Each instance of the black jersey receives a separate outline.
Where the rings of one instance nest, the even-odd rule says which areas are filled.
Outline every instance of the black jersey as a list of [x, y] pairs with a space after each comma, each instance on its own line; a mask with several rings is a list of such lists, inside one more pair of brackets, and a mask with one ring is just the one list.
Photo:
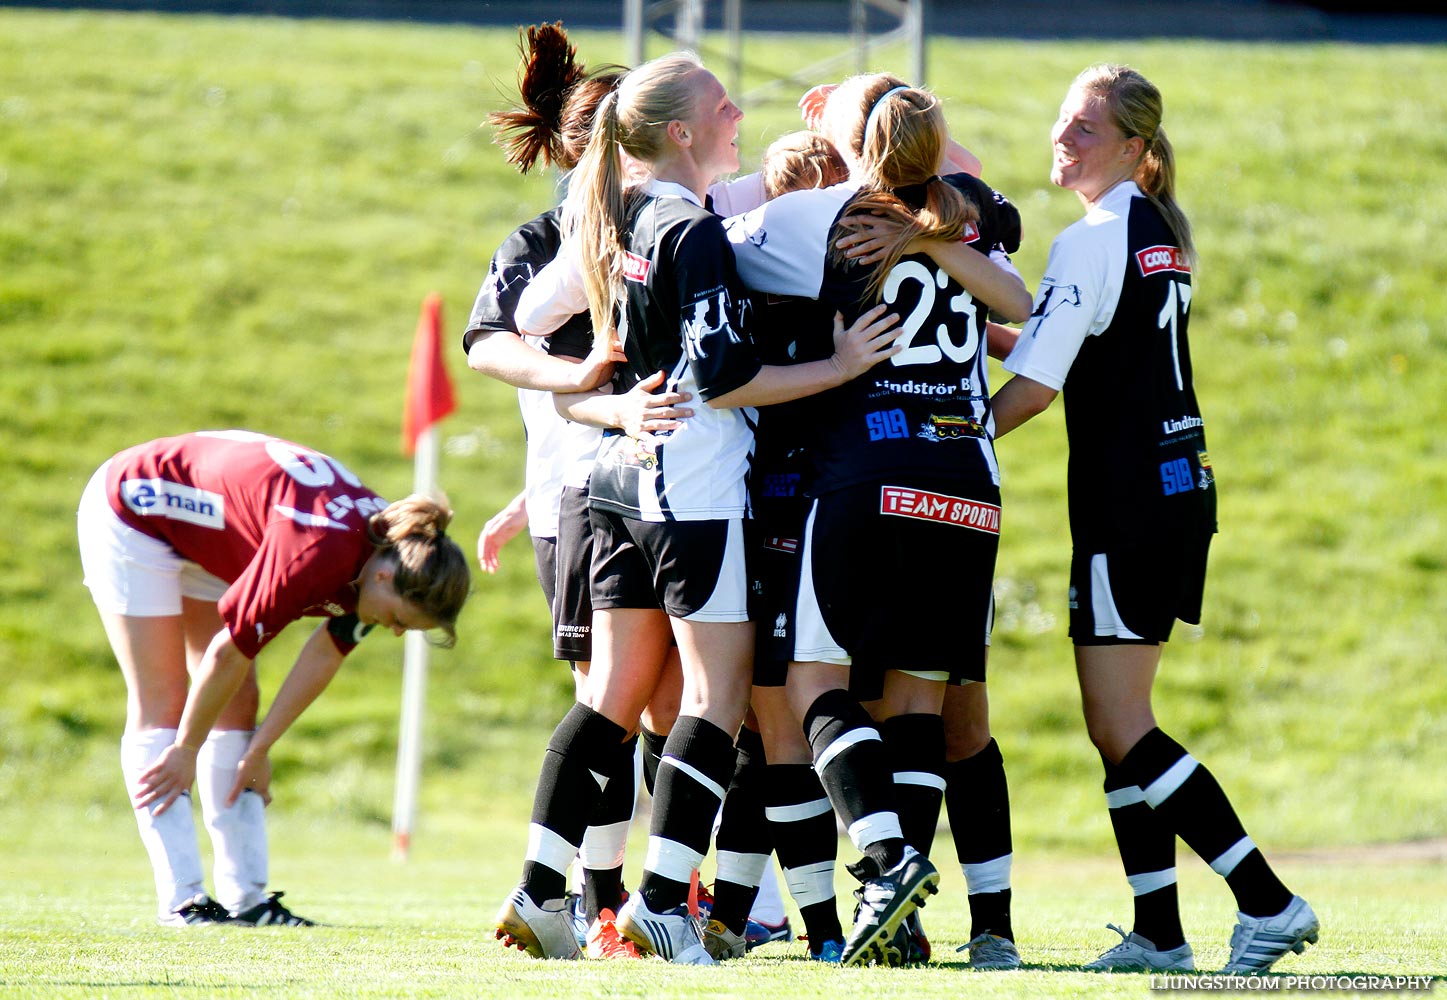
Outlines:
[[1187, 331], [1191, 298], [1191, 267], [1160, 214], [1132, 181], [1114, 187], [1084, 218], [1063, 231], [1053, 244], [1032, 314], [1004, 367], [1064, 393], [1069, 450], [1069, 497], [1072, 538], [1077, 551], [1102, 551], [1179, 533], [1210, 533], [1216, 530], [1216, 490], [1194, 389]]
[[654, 181], [630, 205], [625, 225], [624, 301], [619, 312], [619, 337], [628, 361], [617, 388], [626, 389], [659, 370], [666, 372], [669, 387], [694, 394], [694, 414], [674, 431], [657, 434], [650, 443], [615, 434], [606, 437], [590, 482], [590, 502], [636, 519], [654, 521], [734, 518], [746, 515], [746, 479], [753, 440], [753, 408], [715, 409], [706, 402], [743, 386], [753, 379], [761, 367], [749, 338], [749, 307], [720, 218], [703, 208], [692, 192], [676, 184]]
[[[525, 478], [529, 531], [534, 537], [556, 537], [561, 485], [570, 465], [585, 455], [590, 461], [602, 434], [595, 428], [567, 422], [556, 413], [551, 392], [519, 388], [518, 399], [527, 438], [527, 461]], [[463, 350], [468, 352], [480, 335], [502, 331], [521, 335], [514, 318], [520, 296], [535, 275], [557, 256], [562, 245], [559, 208], [554, 208], [527, 222], [510, 234], [492, 255], [488, 274], [476, 297], [463, 338]], [[563, 357], [584, 359], [592, 348], [591, 318], [584, 312], [569, 319], [547, 337], [523, 337], [533, 348]]]
[[[988, 311], [926, 255], [907, 255], [895, 264], [883, 284], [883, 300], [902, 316], [902, 351], [854, 381], [816, 397], [814, 441], [809, 445], [817, 473], [812, 489], [817, 495], [855, 484], [919, 474], [998, 486], [999, 478], [992, 442], [984, 329]], [[831, 309], [842, 312], [847, 326], [874, 303], [862, 299], [873, 268], [834, 262], [827, 252], [839, 235], [838, 221], [859, 189], [852, 182], [827, 189], [788, 193], [731, 222], [729, 231], [746, 285], [762, 292], [814, 296]], [[978, 179], [958, 173], [945, 178], [976, 206], [980, 218], [968, 228], [964, 242], [985, 254], [1008, 254], [1019, 247], [1020, 223], [1016, 208]], [[896, 191], [904, 201], [916, 203], [923, 198], [923, 188]]]

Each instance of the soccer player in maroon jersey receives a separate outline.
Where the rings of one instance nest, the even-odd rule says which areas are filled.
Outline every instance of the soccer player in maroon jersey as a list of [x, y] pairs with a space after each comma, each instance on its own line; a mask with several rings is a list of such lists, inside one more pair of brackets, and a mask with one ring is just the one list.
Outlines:
[[1163, 100], [1157, 88], [1130, 67], [1101, 64], [1081, 72], [1068, 91], [1052, 133], [1052, 183], [1077, 194], [1087, 214], [1054, 240], [1034, 309], [1004, 367], [1016, 374], [994, 397], [997, 438], [1042, 411], [1063, 391], [1070, 453], [1068, 491], [1073, 554], [1070, 578], [1070, 627], [1086, 725], [1104, 764], [1107, 803], [1135, 903], [1134, 929], [1086, 968], [1102, 970], [1195, 968], [1179, 919], [1174, 853], [1177, 834], [1222, 877], [1236, 896], [1238, 916], [1227, 973], [1263, 972], [1284, 955], [1318, 939], [1318, 921], [1309, 904], [1284, 886], [1245, 831], [1225, 793], [1207, 769], [1157, 726], [1150, 700], [1154, 679], [1175, 619], [1199, 622], [1209, 542], [1216, 529], [1216, 487], [1194, 390], [1188, 337], [1194, 257], [1189, 222], [1174, 197], [1174, 153], [1162, 127]]
[[[264, 807], [270, 800], [268, 750], [332, 679], [345, 656], [371, 628], [434, 630], [448, 646], [471, 582], [466, 555], [445, 533], [452, 512], [435, 500], [417, 494], [388, 505], [335, 459], [299, 445], [248, 431], [198, 432], [156, 440], [123, 451], [102, 465], [86, 486], [77, 515], [84, 574], [128, 687], [127, 722], [122, 741], [122, 771], [155, 876], [162, 925], [214, 923], [310, 925], [279, 902], [280, 893], [267, 894], [267, 852]], [[288, 623], [305, 616], [324, 618], [308, 640], [259, 727], [255, 657]], [[189, 798], [194, 780], [215, 854], [216, 900], [206, 895]]]

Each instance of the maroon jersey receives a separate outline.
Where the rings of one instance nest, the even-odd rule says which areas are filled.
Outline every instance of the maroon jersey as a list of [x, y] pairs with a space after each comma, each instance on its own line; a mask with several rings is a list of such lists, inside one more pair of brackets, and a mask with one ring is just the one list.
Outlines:
[[[168, 544], [179, 554], [230, 585], [217, 607], [237, 647], [250, 659], [285, 626], [303, 616], [345, 616], [356, 611], [357, 589], [352, 584], [375, 549], [367, 534], [367, 519], [387, 505], [338, 461], [300, 445], [248, 431], [197, 432], [156, 440], [125, 450], [111, 459], [106, 488], [112, 509], [127, 525]], [[332, 628], [332, 639], [344, 655], [355, 647], [359, 634], [340, 635]]]

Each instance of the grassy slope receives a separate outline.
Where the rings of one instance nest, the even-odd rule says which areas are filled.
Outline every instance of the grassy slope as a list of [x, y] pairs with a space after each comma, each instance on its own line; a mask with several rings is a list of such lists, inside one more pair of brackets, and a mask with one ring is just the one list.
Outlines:
[[[512, 227], [550, 203], [549, 181], [511, 175], [477, 124], [511, 86], [514, 40], [509, 33], [461, 28], [0, 10], [0, 438], [7, 516], [0, 538], [0, 662], [8, 668], [0, 718], [0, 820], [37, 813], [39, 782], [69, 804], [110, 809], [122, 690], [75, 565], [71, 510], [88, 473], [113, 450], [158, 434], [232, 424], [267, 430], [334, 452], [387, 495], [410, 489], [410, 470], [395, 448], [404, 374], [418, 302], [436, 288], [457, 331], [493, 248]], [[1447, 118], [1447, 54], [1440, 50], [1157, 43], [1041, 43], [937, 42], [933, 62], [955, 131], [985, 159], [987, 178], [1021, 205], [1029, 242], [1017, 261], [1030, 281], [1039, 276], [1051, 235], [1079, 214], [1074, 199], [1047, 186], [1046, 131], [1067, 81], [1082, 65], [1104, 58], [1129, 60], [1161, 84], [1202, 257], [1192, 344], [1224, 504], [1203, 628], [1180, 630], [1159, 685], [1162, 722], [1219, 773], [1261, 844], [1291, 846], [1422, 837], [1447, 828], [1440, 778], [1447, 761], [1447, 689], [1439, 668], [1447, 593], [1442, 379], [1447, 253], [1428, 220], [1447, 218], [1447, 137], [1421, 123]], [[997, 730], [1011, 766], [1019, 840], [1037, 850], [1101, 850], [1109, 841], [1095, 762], [1078, 719], [1064, 628], [1063, 434], [1058, 410], [1004, 442], [1007, 511], [992, 685]], [[488, 809], [521, 817], [543, 735], [566, 704], [567, 678], [545, 655], [545, 619], [524, 545], [513, 545], [499, 577], [479, 580], [457, 652], [435, 658], [425, 807], [442, 825]], [[359, 650], [340, 679], [277, 751], [279, 783], [309, 811], [380, 826], [388, 816], [400, 645], [383, 637]], [[467, 373], [453, 353], [462, 409], [447, 425], [445, 481], [459, 510], [456, 535], [468, 540], [520, 484], [520, 436], [510, 391]], [[750, 110], [742, 135], [746, 160], [796, 120], [790, 102]], [[840, 41], [759, 39], [750, 61], [807, 63]], [[285, 637], [262, 665], [264, 690], [273, 690], [299, 637]], [[582, 50], [597, 62], [621, 56], [616, 36], [582, 36]], [[508, 826], [509, 857], [520, 853], [523, 831]]]

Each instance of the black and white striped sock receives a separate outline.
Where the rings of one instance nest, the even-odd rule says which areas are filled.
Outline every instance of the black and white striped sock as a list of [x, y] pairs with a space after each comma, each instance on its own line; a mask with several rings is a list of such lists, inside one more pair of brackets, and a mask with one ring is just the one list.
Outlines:
[[1218, 781], [1178, 743], [1156, 727], [1146, 734], [1122, 759], [1121, 770], [1142, 789], [1145, 800], [1161, 819], [1227, 882], [1237, 900], [1238, 909], [1251, 916], [1272, 916], [1284, 910], [1293, 896], [1279, 880], [1245, 831]]
[[673, 908], [686, 901], [691, 877], [707, 853], [714, 822], [738, 759], [732, 735], [699, 717], [680, 716], [671, 731], [661, 759], [654, 796], [653, 816], [640, 891], [651, 910], [659, 913]]
[[784, 870], [786, 884], [804, 922], [807, 936], [815, 951], [824, 941], [841, 940], [843, 936], [836, 908], [834, 882], [838, 845], [836, 815], [812, 766], [805, 764], [770, 764], [766, 767], [763, 789], [765, 808], [775, 851]]
[[584, 900], [586, 914], [590, 923], [597, 920], [602, 910], [618, 911], [623, 901], [622, 873], [627, 838], [636, 799], [635, 756], [639, 740], [636, 736], [618, 745], [607, 773], [608, 780], [590, 818], [579, 855], [584, 869]]
[[893, 770], [895, 801], [905, 842], [926, 856], [930, 854], [937, 828], [946, 784], [944, 774], [945, 740], [943, 722], [939, 715], [919, 713], [896, 716], [880, 722], [880, 728]]
[[1133, 892], [1134, 908], [1134, 932], [1149, 940], [1160, 950], [1170, 950], [1186, 943], [1180, 921], [1175, 854], [1175, 834], [1147, 803], [1142, 789], [1127, 777], [1124, 770], [1102, 757], [1105, 774], [1104, 788], [1108, 810], [1126, 876]]
[[590, 815], [607, 782], [607, 775], [591, 769], [594, 762], [611, 760], [627, 732], [622, 727], [581, 703], [576, 702], [554, 731], [547, 748], [536, 789], [522, 887], [536, 904], [563, 896], [566, 888], [566, 872], [581, 844]]
[[711, 918], [721, 921], [731, 932], [742, 934], [771, 853], [771, 841], [765, 815], [761, 788], [765, 763], [761, 734], [743, 727], [736, 742], [737, 759], [733, 775], [725, 796], [715, 837], [717, 872], [713, 887], [714, 903]]
[[952, 836], [966, 882], [971, 915], [971, 939], [985, 932], [1014, 941], [1011, 912], [1012, 835], [1008, 788], [1002, 754], [993, 737], [984, 749], [965, 759], [947, 763], [945, 770], [946, 784], [945, 799]]
[[870, 716], [846, 690], [834, 689], [821, 694], [808, 709], [802, 722], [813, 752], [815, 769], [837, 813], [842, 817], [852, 843], [883, 872], [893, 868], [903, 857], [904, 839], [895, 805], [892, 771], [882, 738]]

